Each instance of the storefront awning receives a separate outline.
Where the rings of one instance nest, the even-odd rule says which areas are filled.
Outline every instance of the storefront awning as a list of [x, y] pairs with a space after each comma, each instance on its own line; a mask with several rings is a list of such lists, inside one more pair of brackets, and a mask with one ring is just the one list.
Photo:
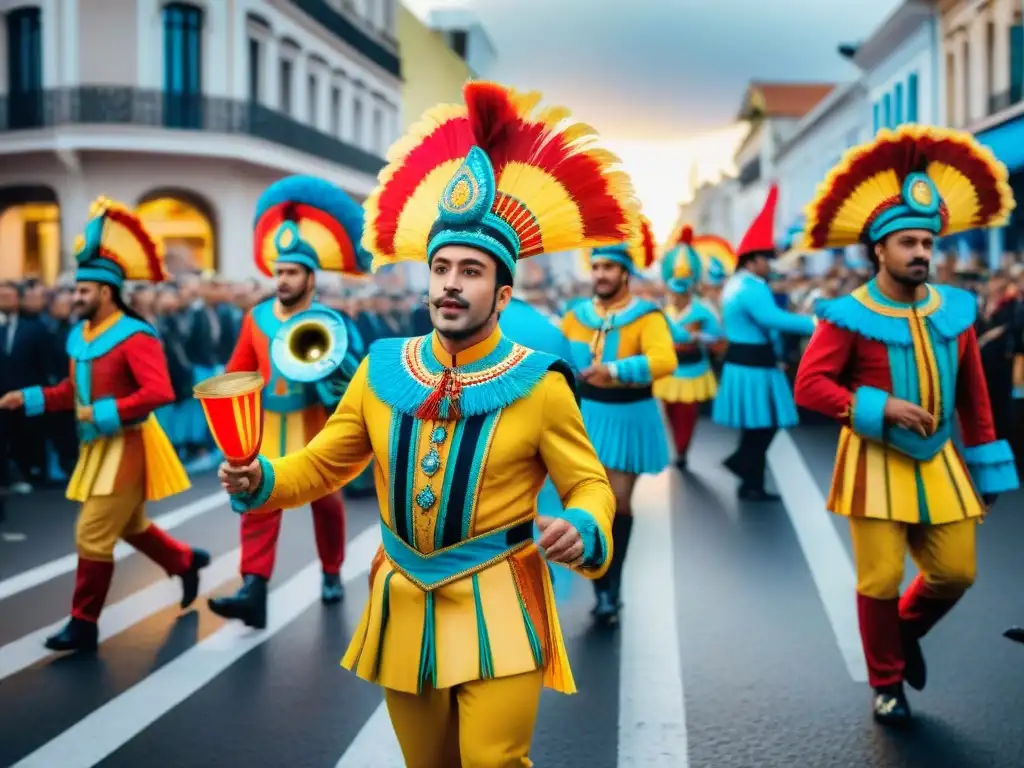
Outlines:
[[1009, 171], [1013, 173], [1024, 170], [1024, 116], [1019, 116], [989, 130], [978, 133], [976, 137], [981, 143], [989, 147], [998, 159], [1004, 163]]

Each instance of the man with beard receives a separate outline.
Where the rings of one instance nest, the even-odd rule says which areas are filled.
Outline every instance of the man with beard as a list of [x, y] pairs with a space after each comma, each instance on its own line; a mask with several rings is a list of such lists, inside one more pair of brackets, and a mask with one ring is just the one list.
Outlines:
[[[1004, 223], [1014, 205], [1005, 167], [969, 133], [908, 124], [894, 132], [882, 131], [873, 143], [850, 150], [807, 210], [806, 247], [816, 250], [865, 243], [876, 270], [875, 278], [849, 295], [818, 303], [821, 320], [799, 365], [795, 398], [801, 406], [835, 418], [842, 426], [827, 509], [849, 518], [857, 581], [857, 608], [876, 721], [903, 726], [912, 718], [902, 682], [920, 691], [926, 684], [926, 669], [919, 641], [951, 609], [974, 581], [976, 569], [975, 529], [997, 494], [1018, 487], [1012, 452], [1005, 440], [997, 440], [974, 326], [977, 308], [973, 295], [951, 286], [927, 284], [935, 237]], [[901, 598], [899, 593], [908, 549], [920, 572]], [[963, 449], [954, 442], [954, 423], [959, 416]]]
[[84, 236], [78, 240], [74, 313], [81, 319], [68, 336], [67, 349], [71, 362], [71, 375], [53, 387], [33, 387], [9, 393], [0, 398], [0, 409], [22, 408], [29, 417], [60, 410], [75, 410], [81, 444], [79, 459], [67, 489], [67, 497], [82, 504], [75, 528], [78, 563], [70, 620], [59, 632], [45, 640], [46, 647], [56, 651], [93, 650], [98, 644], [97, 624], [114, 572], [113, 548], [121, 538], [183, 582], [182, 609], [189, 607], [198, 595], [199, 572], [210, 560], [208, 552], [191, 548], [169, 536], [145, 516], [145, 503], [173, 495], [190, 487], [185, 471], [152, 412], [174, 398], [163, 350], [154, 329], [126, 307], [120, 292], [125, 280], [156, 282], [166, 279], [160, 250], [135, 214], [102, 197], [92, 205]]
[[676, 370], [676, 355], [667, 319], [654, 302], [631, 295], [629, 279], [652, 265], [656, 251], [649, 222], [641, 216], [628, 241], [595, 249], [589, 253], [594, 299], [573, 306], [563, 319], [562, 329], [571, 342], [576, 365], [581, 369], [581, 407], [586, 427], [615, 495], [616, 513], [613, 524], [614, 559], [606, 574], [594, 583], [596, 597], [595, 616], [602, 624], [615, 625], [621, 606], [621, 578], [633, 524], [631, 500], [638, 475], [663, 471], [669, 461], [667, 438], [657, 402], [653, 397], [652, 383]]
[[[226, 372], [259, 371], [265, 383], [262, 398], [264, 422], [261, 452], [266, 457], [278, 457], [301, 450], [326, 424], [328, 413], [315, 384], [292, 381], [271, 356], [272, 344], [286, 322], [310, 310], [329, 311], [314, 300], [317, 269], [352, 275], [364, 274], [370, 257], [359, 246], [363, 224], [363, 210], [343, 190], [324, 180], [307, 176], [290, 176], [272, 184], [258, 200], [255, 224], [255, 263], [262, 273], [277, 280], [276, 297], [258, 304], [244, 317], [240, 338], [226, 367]], [[240, 571], [244, 582], [234, 595], [209, 599], [212, 612], [256, 628], [266, 627], [267, 584], [273, 573], [282, 520], [281, 508], [262, 515], [247, 515], [242, 518]], [[311, 500], [316, 545], [322, 568], [321, 599], [326, 605], [343, 600], [344, 591], [340, 576], [346, 543], [345, 512], [340, 494], [333, 489]], [[348, 331], [348, 349], [342, 365], [353, 372], [364, 354], [363, 344], [353, 321], [339, 311]]]
[[[571, 370], [554, 356], [522, 347], [501, 335], [497, 316], [508, 306], [516, 263], [523, 258], [619, 241], [628, 233], [634, 203], [631, 186], [585, 125], [564, 123], [564, 109], [538, 110], [539, 94], [519, 93], [496, 84], [471, 82], [464, 87], [466, 106], [443, 105], [430, 110], [397, 147], [377, 189], [366, 202], [365, 246], [374, 256], [374, 268], [404, 260], [428, 261], [432, 335], [376, 341], [326, 428], [301, 453], [271, 462], [262, 456], [246, 468], [221, 467], [225, 487], [252, 510], [300, 505], [342, 485], [375, 457], [383, 544], [370, 565], [370, 599], [342, 664], [362, 678], [380, 683], [407, 767], [430, 768], [445, 765], [527, 766], [542, 687], [575, 692], [545, 560], [566, 564], [591, 577], [602, 575], [611, 556], [612, 493], [589, 441], [573, 394]], [[564, 506], [555, 517], [537, 517], [536, 495], [549, 473]], [[543, 534], [534, 539], [534, 520]]]
[[813, 318], [792, 313], [779, 307], [768, 284], [771, 260], [775, 257], [774, 221], [778, 190], [773, 184], [763, 208], [746, 233], [737, 251], [736, 271], [728, 280], [722, 292], [723, 325], [728, 343], [719, 388], [711, 411], [714, 423], [742, 432], [735, 452], [725, 459], [724, 466], [740, 479], [738, 495], [742, 501], [758, 502], [775, 501], [780, 497], [765, 490], [766, 453], [777, 431], [797, 425], [798, 416], [785, 374], [779, 365], [779, 335], [784, 333], [810, 335], [814, 327]]

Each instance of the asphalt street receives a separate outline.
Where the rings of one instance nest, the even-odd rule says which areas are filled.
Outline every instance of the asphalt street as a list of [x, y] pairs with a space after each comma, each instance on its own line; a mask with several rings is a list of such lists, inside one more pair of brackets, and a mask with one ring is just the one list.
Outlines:
[[[835, 428], [803, 426], [777, 437], [770, 453], [773, 481], [783, 494], [783, 503], [755, 505], [737, 502], [734, 479], [719, 464], [734, 446], [735, 435], [701, 420], [688, 474], [673, 470], [641, 480], [637, 490], [635, 537], [626, 571], [624, 622], [616, 632], [592, 627], [590, 586], [576, 577], [559, 610], [578, 689], [577, 696], [544, 695], [531, 758], [542, 768], [640, 768], [1017, 768], [1024, 765], [1024, 647], [1001, 637], [1007, 625], [1024, 622], [1023, 493], [1003, 497], [979, 531], [979, 577], [975, 588], [924, 643], [930, 671], [928, 689], [911, 697], [918, 724], [908, 733], [892, 733], [873, 724], [856, 630], [850, 545], [844, 522], [823, 511], [835, 448]], [[43, 650], [40, 640], [66, 617], [74, 578], [73, 536], [74, 506], [55, 491], [12, 498], [0, 535], [0, 765], [22, 768], [163, 768], [233, 766], [252, 768], [388, 768], [402, 765], [381, 706], [380, 691], [338, 667], [366, 597], [366, 570], [378, 540], [375, 502], [348, 502], [349, 537], [344, 604], [326, 607], [318, 600], [318, 569], [309, 511], [293, 510], [285, 520], [267, 629], [258, 633], [226, 623], [207, 610], [204, 597], [185, 615], [177, 610], [178, 587], [147, 560], [122, 547], [101, 631], [104, 641], [95, 655], [60, 657]], [[238, 521], [207, 475], [188, 492], [149, 510], [179, 538], [209, 550], [214, 558], [201, 586], [204, 594], [231, 592], [237, 584]]]

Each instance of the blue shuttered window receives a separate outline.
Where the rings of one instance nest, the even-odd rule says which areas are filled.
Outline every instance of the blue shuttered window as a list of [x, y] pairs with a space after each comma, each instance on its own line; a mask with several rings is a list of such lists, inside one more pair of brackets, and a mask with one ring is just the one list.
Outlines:
[[907, 85], [907, 121], [912, 123], [918, 121], [919, 99], [919, 90], [918, 75], [915, 71], [908, 76]]
[[894, 127], [900, 125], [904, 122], [904, 92], [903, 83], [898, 83], [895, 85], [893, 98], [894, 104]]
[[164, 122], [168, 127], [183, 128], [202, 128], [201, 43], [203, 20], [202, 9], [186, 3], [170, 3], [163, 7], [164, 57]]
[[877, 134], [881, 126], [880, 119], [880, 106], [878, 102], [873, 103], [873, 133]]
[[884, 126], [890, 128], [894, 127], [893, 123], [892, 104], [891, 94], [884, 94], [882, 101], [882, 122]]

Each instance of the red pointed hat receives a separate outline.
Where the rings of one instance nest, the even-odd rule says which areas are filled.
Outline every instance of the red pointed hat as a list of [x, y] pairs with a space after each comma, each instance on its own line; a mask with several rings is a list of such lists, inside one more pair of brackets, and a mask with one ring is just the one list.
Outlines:
[[772, 184], [762, 210], [754, 220], [743, 238], [737, 250], [737, 256], [741, 258], [748, 254], [760, 252], [771, 251], [775, 250], [774, 231], [774, 222], [778, 196], [778, 184]]

